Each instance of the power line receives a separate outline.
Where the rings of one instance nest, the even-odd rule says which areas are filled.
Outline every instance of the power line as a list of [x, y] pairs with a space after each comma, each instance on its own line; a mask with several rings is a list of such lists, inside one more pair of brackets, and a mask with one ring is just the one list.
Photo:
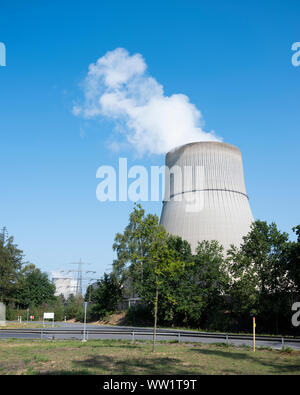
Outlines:
[[71, 262], [70, 264], [79, 266], [78, 267], [76, 271], [76, 269], [72, 270], [68, 270], [66, 271], [62, 270], [62, 272], [71, 273], [76, 273], [77, 280], [76, 285], [75, 295], [78, 296], [83, 294], [83, 281], [90, 280], [94, 280], [89, 276], [87, 276], [89, 277], [83, 276], [90, 273], [95, 275], [96, 271], [88, 270], [83, 270], [83, 265], [89, 265], [92, 263], [82, 262], [81, 257], [79, 261], [80, 262]]

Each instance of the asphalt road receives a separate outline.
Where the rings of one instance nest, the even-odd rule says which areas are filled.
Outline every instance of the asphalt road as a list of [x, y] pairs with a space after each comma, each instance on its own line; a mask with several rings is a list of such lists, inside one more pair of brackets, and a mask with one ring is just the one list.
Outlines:
[[[124, 333], [121, 332], [133, 331], [146, 333], [144, 335], [136, 334], [135, 332], [134, 339], [137, 340], [152, 340], [153, 336], [150, 328], [111, 326], [104, 326], [87, 324], [86, 329], [88, 332], [88, 339], [116, 339], [133, 340], [132, 334]], [[33, 322], [41, 327], [36, 329], [42, 329], [50, 333], [43, 333], [43, 339], [73, 339], [82, 340], [84, 335], [77, 333], [70, 333], [74, 330], [83, 330], [83, 324], [77, 323], [67, 323], [63, 322], [55, 323], [55, 328], [47, 327], [43, 328], [43, 322]], [[212, 337], [208, 338], [204, 337], [198, 338], [189, 336], [189, 331], [170, 330], [164, 329], [158, 329], [157, 334], [157, 340], [171, 341], [178, 340], [182, 342], [216, 343], [226, 343], [226, 338]], [[31, 339], [41, 339], [40, 333], [26, 333], [26, 332], [34, 329], [29, 328], [27, 329], [23, 329], [24, 333], [10, 333], [0, 328], [0, 339], [14, 338]], [[282, 349], [282, 342], [277, 340], [272, 341], [256, 340], [256, 347], [262, 346], [277, 349]], [[242, 339], [228, 339], [228, 343], [236, 346], [245, 345], [252, 347], [253, 345], [252, 340]], [[297, 350], [300, 350], [300, 343], [295, 343], [284, 340], [284, 347], [290, 347]], [[58, 329], [64, 329], [66, 332], [62, 334], [51, 333]], [[99, 333], [100, 331], [103, 332], [108, 331], [117, 332], [119, 333]], [[170, 335], [161, 335], [162, 332], [166, 334], [170, 332]], [[93, 333], [93, 330], [97, 330], [97, 333]], [[173, 336], [175, 332], [177, 336]], [[179, 332], [181, 333], [179, 338]]]

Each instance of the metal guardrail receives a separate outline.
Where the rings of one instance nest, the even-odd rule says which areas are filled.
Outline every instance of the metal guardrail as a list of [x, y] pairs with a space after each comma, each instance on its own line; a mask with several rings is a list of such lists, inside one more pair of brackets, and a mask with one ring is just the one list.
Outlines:
[[[153, 329], [127, 330], [120, 330], [90, 329], [67, 329], [54, 329], [44, 328], [30, 329], [24, 328], [26, 329], [1, 329], [0, 334], [39, 334], [41, 339], [48, 335], [54, 336], [55, 335], [81, 335], [86, 334], [88, 339], [88, 335], [127, 335], [131, 336], [134, 342], [135, 336], [146, 336], [153, 335]], [[174, 337], [180, 342], [182, 338], [211, 338], [223, 340], [227, 342], [230, 340], [253, 340], [253, 337], [249, 335], [219, 333], [199, 332], [190, 331], [192, 332], [182, 331], [161, 330], [157, 329], [157, 336], [166, 337]], [[300, 338], [294, 338], [274, 336], [268, 336], [256, 335], [256, 341], [275, 342], [279, 342], [283, 345], [286, 343], [300, 343]]]

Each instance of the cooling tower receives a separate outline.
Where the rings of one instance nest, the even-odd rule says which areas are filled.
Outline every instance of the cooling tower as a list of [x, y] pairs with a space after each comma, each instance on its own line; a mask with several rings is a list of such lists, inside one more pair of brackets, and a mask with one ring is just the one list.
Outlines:
[[245, 188], [242, 159], [240, 150], [232, 145], [219, 142], [198, 142], [181, 146], [167, 153], [166, 157], [165, 194], [160, 222], [168, 233], [179, 236], [190, 243], [194, 252], [199, 241], [208, 240], [217, 240], [227, 250], [231, 244], [238, 246], [242, 241], [242, 237], [248, 233], [253, 218]]

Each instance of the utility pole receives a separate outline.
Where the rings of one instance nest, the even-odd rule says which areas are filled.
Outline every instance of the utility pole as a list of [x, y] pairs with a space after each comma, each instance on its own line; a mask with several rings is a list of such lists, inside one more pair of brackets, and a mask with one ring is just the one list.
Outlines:
[[81, 341], [85, 342], [87, 341], [86, 336], [86, 316], [87, 306], [88, 302], [84, 302], [84, 320], [83, 335], [83, 340]]
[[256, 326], [255, 317], [253, 317], [253, 352], [255, 352], [255, 330]]
[[83, 262], [80, 258], [79, 262], [72, 262], [69, 264], [77, 265], [77, 269], [67, 270], [61, 270], [56, 273], [65, 273], [63, 274], [55, 274], [54, 280], [56, 280], [59, 285], [57, 289], [58, 291], [61, 287], [65, 291], [68, 287], [69, 293], [77, 297], [79, 296], [83, 296], [85, 289], [84, 283], [87, 281], [98, 280], [95, 278], [96, 271], [90, 270], [83, 270], [83, 265], [89, 265], [90, 263]]
[[88, 263], [82, 262], [81, 257], [79, 261], [80, 262], [74, 262], [70, 264], [73, 264], [78, 265], [78, 271], [75, 270], [73, 271], [77, 273], [77, 279], [76, 292], [76, 296], [82, 295], [82, 279], [83, 281], [82, 272], [82, 266]]

